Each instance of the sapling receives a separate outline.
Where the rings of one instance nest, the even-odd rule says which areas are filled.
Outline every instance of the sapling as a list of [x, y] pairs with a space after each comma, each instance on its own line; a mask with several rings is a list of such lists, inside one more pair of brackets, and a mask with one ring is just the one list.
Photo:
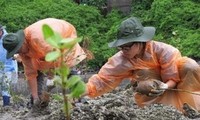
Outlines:
[[70, 111], [72, 107], [72, 102], [74, 98], [78, 98], [85, 92], [86, 88], [86, 86], [84, 82], [82, 81], [80, 76], [74, 75], [69, 77], [71, 68], [65, 63], [65, 57], [70, 55], [74, 46], [83, 39], [81, 38], [62, 38], [61, 35], [54, 31], [53, 30], [51, 27], [46, 24], [45, 23], [42, 27], [43, 34], [46, 41], [49, 44], [53, 47], [53, 51], [50, 52], [45, 56], [45, 60], [49, 62], [59, 61], [59, 63], [58, 67], [53, 70], [54, 72], [55, 77], [53, 78], [55, 84], [61, 87], [62, 91], [64, 107], [64, 112], [67, 120], [70, 120]]

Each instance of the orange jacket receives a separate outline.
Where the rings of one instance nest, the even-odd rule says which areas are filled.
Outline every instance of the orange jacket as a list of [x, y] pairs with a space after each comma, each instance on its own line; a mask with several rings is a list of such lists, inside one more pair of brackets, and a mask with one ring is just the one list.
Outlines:
[[[193, 92], [200, 94], [200, 66], [193, 60], [189, 58], [185, 57], [181, 57], [179, 50], [171, 46], [164, 43], [152, 41], [147, 42], [143, 58], [139, 58], [127, 59], [123, 57], [121, 51], [117, 53], [109, 59], [107, 63], [101, 68], [98, 74], [92, 76], [88, 81], [87, 86], [88, 96], [93, 97], [99, 96], [106, 92], [108, 92], [112, 90], [119, 85], [121, 81], [125, 78], [129, 78], [134, 81], [137, 80], [151, 79], [151, 78], [159, 80], [166, 83], [169, 80], [174, 80], [177, 84], [176, 88]], [[175, 106], [180, 111], [184, 112], [182, 108], [184, 103], [188, 103], [191, 106], [200, 111], [200, 96], [183, 92], [171, 91], [166, 90], [163, 95], [156, 97], [150, 97], [138, 93], [134, 94], [137, 105], [142, 107], [146, 105], [149, 105], [153, 103], [162, 103], [162, 104]]]
[[181, 57], [179, 50], [169, 45], [159, 42], [153, 41], [149, 41], [151, 42], [147, 42], [143, 58], [141, 59], [139, 58], [135, 59], [135, 58], [131, 59], [127, 59], [122, 56], [122, 52], [120, 51], [110, 58], [107, 63], [103, 66], [97, 75], [92, 76], [89, 80], [87, 84], [89, 95], [91, 97], [95, 97], [103, 94], [104, 93], [112, 90], [119, 85], [124, 78], [128, 78], [137, 79], [137, 75], [136, 74], [138, 70], [145, 69], [156, 69], [160, 74], [162, 78], [163, 82], [165, 82], [169, 80], [173, 80], [177, 82], [181, 81], [180, 80], [178, 70], [176, 66], [176, 60]]
[[[37, 73], [38, 70], [48, 70], [52, 68], [58, 67], [59, 62], [46, 62], [44, 59], [46, 54], [52, 50], [52, 48], [44, 39], [42, 30], [42, 26], [43, 24], [47, 24], [55, 31], [59, 33], [60, 33], [63, 38], [75, 38], [77, 37], [76, 32], [76, 28], [75, 30], [74, 26], [67, 22], [66, 21], [53, 18], [48, 18], [39, 21], [29, 26], [24, 30], [25, 36], [25, 41], [24, 43], [25, 49], [22, 49], [22, 52], [19, 54], [22, 60], [22, 62], [24, 66], [25, 75], [28, 81], [29, 80], [35, 80], [38, 74]], [[66, 64], [71, 67], [77, 64], [81, 61], [86, 57], [84, 52], [81, 47], [77, 44], [76, 44], [73, 49], [70, 55], [65, 57]], [[79, 59], [78, 61], [76, 60]]]

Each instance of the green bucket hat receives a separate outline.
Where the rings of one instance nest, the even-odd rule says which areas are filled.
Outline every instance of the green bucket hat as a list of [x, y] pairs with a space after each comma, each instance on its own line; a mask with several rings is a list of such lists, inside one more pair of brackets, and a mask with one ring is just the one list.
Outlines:
[[3, 46], [7, 51], [7, 59], [10, 58], [21, 48], [25, 38], [23, 37], [25, 36], [23, 30], [19, 30], [18, 32], [14, 33], [10, 33], [6, 35], [5, 36], [3, 39]]
[[113, 40], [115, 41], [109, 43], [108, 46], [111, 47], [117, 47], [123, 45], [127, 43], [134, 42], [146, 42], [151, 40], [155, 34], [155, 28], [153, 27], [143, 27], [139, 19], [135, 17], [130, 17], [132, 18], [129, 18], [125, 20], [120, 24], [117, 36], [117, 40]]

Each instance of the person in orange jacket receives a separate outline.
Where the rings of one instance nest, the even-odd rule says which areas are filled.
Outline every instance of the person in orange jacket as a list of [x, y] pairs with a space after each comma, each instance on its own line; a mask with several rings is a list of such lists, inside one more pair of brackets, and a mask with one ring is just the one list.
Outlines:
[[155, 33], [155, 27], [143, 27], [139, 19], [135, 17], [131, 17], [123, 21], [121, 24], [120, 24], [116, 40], [108, 44], [110, 48], [118, 48], [120, 52], [118, 52], [110, 58], [108, 60], [102, 67], [98, 73], [90, 77], [87, 84], [87, 90], [86, 95], [92, 98], [99, 96], [114, 89], [126, 78], [130, 78], [133, 83], [137, 80], [136, 91], [138, 91], [134, 95], [136, 103], [141, 107], [155, 103], [161, 103], [167, 105], [171, 105], [175, 106], [179, 110], [183, 112], [184, 103], [200, 111], [200, 95], [191, 94], [184, 92], [171, 91], [166, 89], [180, 89], [198, 93], [200, 94], [200, 66], [192, 59], [187, 57], [183, 57], [178, 49], [168, 44], [152, 40]]
[[[33, 105], [38, 105], [40, 102], [39, 95], [43, 94], [42, 93], [43, 83], [42, 84], [44, 75], [41, 71], [46, 71], [53, 68], [58, 67], [59, 63], [59, 61], [53, 62], [46, 62], [45, 59], [45, 55], [49, 52], [53, 50], [53, 47], [46, 42], [43, 35], [42, 28], [43, 24], [47, 24], [48, 25], [56, 32], [60, 34], [64, 38], [76, 38], [77, 36], [76, 30], [74, 26], [68, 22], [60, 19], [52, 18], [47, 18], [38, 21], [27, 27], [23, 30], [20, 30], [15, 33], [10, 33], [5, 36], [3, 40], [3, 45], [5, 49], [7, 49], [8, 53], [7, 54], [7, 58], [9, 58], [13, 56], [13, 55], [17, 53], [19, 55], [23, 65], [25, 74], [33, 99]], [[73, 67], [86, 58], [85, 52], [83, 50], [78, 43], [77, 43], [72, 50], [70, 55], [66, 56], [65, 59], [66, 63], [69, 67]]]

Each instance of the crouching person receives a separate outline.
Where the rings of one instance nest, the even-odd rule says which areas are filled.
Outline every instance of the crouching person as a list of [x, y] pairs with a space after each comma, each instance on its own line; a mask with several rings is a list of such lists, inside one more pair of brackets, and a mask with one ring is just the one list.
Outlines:
[[[60, 61], [53, 62], [49, 62], [45, 61], [45, 57], [47, 53], [51, 52], [54, 48], [44, 40], [44, 38], [42, 30], [42, 26], [45, 24], [49, 25], [54, 31], [58, 33], [64, 38], [75, 38], [77, 37], [76, 32], [76, 30], [74, 26], [66, 21], [59, 19], [51, 18], [48, 18], [37, 21], [23, 30], [19, 30], [18, 32], [14, 33], [10, 33], [5, 36], [3, 40], [3, 44], [4, 48], [8, 50], [7, 58], [11, 58], [14, 54], [18, 54], [21, 58], [24, 69], [25, 74], [30, 90], [33, 100], [32, 102], [33, 104], [31, 111], [31, 113], [34, 113], [41, 112], [40, 107], [41, 109], [41, 101], [40, 96], [42, 93], [44, 76], [43, 71], [48, 71], [49, 69], [53, 69], [60, 66], [59, 65]], [[78, 43], [77, 43], [72, 50], [70, 55], [65, 57], [65, 63], [70, 67], [72, 67], [76, 65], [84, 59], [86, 58], [86, 56], [83, 50]], [[79, 59], [78, 61], [76, 60]]]
[[[123, 21], [120, 25], [118, 30], [117, 39], [109, 44], [109, 47], [118, 48], [119, 50], [116, 54], [111, 57], [102, 67], [98, 73], [89, 78], [87, 85], [87, 91], [85, 94], [92, 98], [99, 96], [114, 89], [120, 84], [122, 80], [126, 78], [130, 78], [133, 82], [135, 86], [136, 94], [134, 94], [135, 100], [139, 107], [147, 106], [151, 104], [160, 103], [173, 106], [190, 117], [195, 113], [198, 117], [199, 113], [196, 111], [200, 111], [200, 95], [196, 95], [200, 93], [200, 66], [193, 60], [187, 57], [182, 56], [178, 49], [170, 45], [165, 43], [152, 40], [155, 33], [155, 28], [150, 26], [151, 27], [143, 27], [139, 19], [135, 17], [131, 17]], [[197, 94], [190, 94], [190, 93], [173, 90], [169, 89], [175, 89], [186, 90]]]

